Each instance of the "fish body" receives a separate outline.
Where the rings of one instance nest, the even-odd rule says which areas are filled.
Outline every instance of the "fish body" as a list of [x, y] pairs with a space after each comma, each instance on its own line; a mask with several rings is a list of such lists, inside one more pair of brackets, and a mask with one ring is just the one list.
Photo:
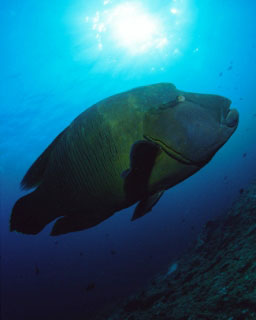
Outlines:
[[36, 188], [33, 192], [19, 199], [13, 207], [10, 225], [10, 229], [29, 234], [37, 234], [49, 223], [58, 218], [53, 227], [51, 234], [57, 235], [89, 228], [98, 224], [117, 212], [138, 202], [132, 220], [139, 218], [151, 210], [165, 191], [193, 174], [205, 165], [234, 132], [238, 124], [238, 111], [229, 109], [231, 101], [225, 98], [215, 95], [189, 93], [178, 90], [172, 83], [161, 83], [137, 88], [105, 99], [87, 109], [76, 118], [66, 129], [62, 131], [34, 163], [26, 174], [21, 183], [25, 189]]

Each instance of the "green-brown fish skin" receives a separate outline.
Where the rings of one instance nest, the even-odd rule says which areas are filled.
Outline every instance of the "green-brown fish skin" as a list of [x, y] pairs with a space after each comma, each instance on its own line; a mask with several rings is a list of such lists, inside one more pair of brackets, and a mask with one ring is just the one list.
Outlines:
[[166, 190], [190, 176], [205, 165], [236, 130], [238, 123], [238, 111], [229, 109], [231, 101], [226, 98], [216, 95], [189, 93], [178, 90], [173, 84], [161, 83], [137, 88], [108, 98], [99, 102], [82, 113], [61, 133], [55, 139], [34, 163], [28, 171], [22, 181], [22, 186], [27, 189], [37, 187], [34, 191], [18, 200], [15, 204], [11, 216], [10, 229], [29, 234], [37, 234], [50, 222], [58, 218], [53, 227], [51, 234], [57, 235], [89, 228], [98, 224], [120, 210], [139, 202], [135, 210], [132, 220], [140, 217], [149, 212]]

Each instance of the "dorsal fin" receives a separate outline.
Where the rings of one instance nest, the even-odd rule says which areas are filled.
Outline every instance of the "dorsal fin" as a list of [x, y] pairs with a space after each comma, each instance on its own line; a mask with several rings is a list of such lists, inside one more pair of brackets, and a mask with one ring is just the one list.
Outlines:
[[24, 189], [29, 189], [37, 186], [41, 183], [42, 179], [43, 176], [48, 163], [49, 157], [54, 147], [66, 130], [66, 129], [59, 134], [47, 148], [37, 159], [32, 165], [27, 172], [21, 182], [21, 187]]

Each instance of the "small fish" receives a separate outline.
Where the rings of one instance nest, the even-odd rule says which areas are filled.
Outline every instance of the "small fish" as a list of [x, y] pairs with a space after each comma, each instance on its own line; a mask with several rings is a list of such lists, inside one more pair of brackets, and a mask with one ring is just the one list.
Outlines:
[[95, 288], [95, 284], [96, 283], [92, 282], [88, 284], [86, 288], [86, 291], [90, 291], [94, 289]]
[[222, 77], [223, 76], [223, 72], [220, 72], [219, 75], [219, 77]]

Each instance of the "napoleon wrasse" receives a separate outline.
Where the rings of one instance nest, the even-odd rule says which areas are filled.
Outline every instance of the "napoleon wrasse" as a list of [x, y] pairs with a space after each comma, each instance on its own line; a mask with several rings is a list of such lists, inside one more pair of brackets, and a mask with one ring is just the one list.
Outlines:
[[149, 212], [166, 190], [187, 178], [207, 164], [213, 156], [235, 131], [238, 124], [238, 113], [235, 109], [230, 110], [230, 100], [217, 95], [189, 93], [178, 90], [173, 84], [162, 83], [141, 87], [109, 97], [87, 109], [81, 114], [63, 131], [54, 140], [32, 165], [21, 182], [24, 189], [35, 188], [35, 190], [21, 198], [15, 203], [10, 220], [10, 229], [27, 234], [37, 234], [49, 223], [57, 218], [50, 235], [58, 235], [90, 228], [110, 217], [116, 212], [137, 203], [132, 219], [133, 221]]

